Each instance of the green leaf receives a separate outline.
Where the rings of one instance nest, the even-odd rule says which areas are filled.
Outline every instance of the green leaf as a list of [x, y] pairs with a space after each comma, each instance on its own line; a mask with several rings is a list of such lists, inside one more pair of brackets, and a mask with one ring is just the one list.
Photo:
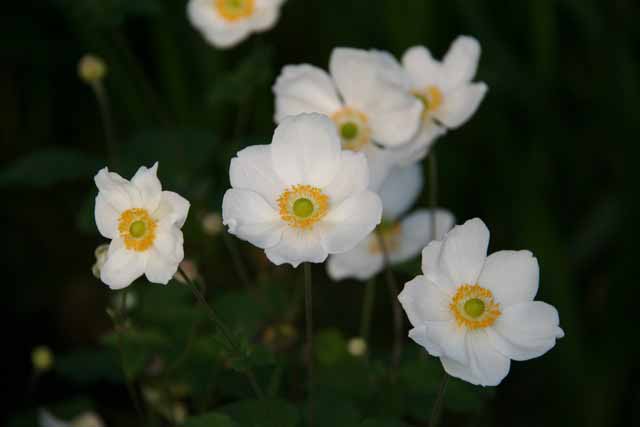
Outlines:
[[104, 166], [104, 161], [78, 150], [49, 147], [32, 153], [16, 161], [0, 172], [0, 187], [11, 187], [9, 186], [44, 188], [72, 180], [91, 177], [95, 175], [100, 168]]
[[190, 417], [183, 423], [183, 427], [235, 427], [238, 425], [228, 416], [223, 414], [217, 413], [207, 413], [198, 416]]
[[170, 342], [165, 335], [160, 332], [151, 330], [140, 330], [128, 329], [120, 333], [115, 331], [103, 337], [101, 341], [115, 352], [119, 352], [121, 346], [124, 353], [125, 365], [125, 370], [130, 378], [134, 378], [140, 374], [144, 369], [147, 363], [153, 356], [164, 354], [170, 350], [172, 346]]
[[299, 424], [300, 416], [296, 407], [285, 401], [277, 399], [250, 399], [231, 404], [222, 408], [221, 411], [231, 416], [242, 427], [295, 427]]
[[340, 331], [336, 329], [326, 329], [318, 333], [314, 339], [315, 343], [314, 348], [315, 357], [321, 365], [332, 366], [348, 358], [348, 353], [346, 340]]

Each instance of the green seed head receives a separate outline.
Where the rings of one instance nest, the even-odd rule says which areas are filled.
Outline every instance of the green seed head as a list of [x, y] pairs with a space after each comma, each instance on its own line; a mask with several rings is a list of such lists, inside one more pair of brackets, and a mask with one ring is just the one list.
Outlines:
[[139, 238], [143, 236], [145, 234], [146, 230], [146, 226], [145, 222], [141, 221], [134, 221], [130, 226], [130, 230], [129, 228], [130, 235], [134, 237], [135, 238]]
[[478, 318], [484, 313], [485, 309], [485, 305], [482, 300], [477, 298], [473, 298], [465, 302], [464, 306], [464, 310], [466, 314], [473, 318]]
[[340, 132], [342, 138], [349, 140], [354, 138], [357, 136], [358, 132], [358, 127], [355, 123], [351, 122], [348, 122], [341, 125]]
[[308, 217], [312, 214], [314, 210], [314, 206], [312, 202], [308, 199], [304, 198], [300, 198], [295, 201], [293, 205], [293, 212], [297, 217], [304, 218]]

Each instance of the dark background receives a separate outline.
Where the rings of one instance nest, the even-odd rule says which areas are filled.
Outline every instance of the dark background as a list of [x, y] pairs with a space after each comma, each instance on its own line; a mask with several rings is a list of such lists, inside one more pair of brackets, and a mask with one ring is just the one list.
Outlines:
[[[453, 211], [460, 222], [478, 215], [492, 230], [491, 250], [528, 248], [540, 259], [541, 283], [538, 298], [557, 306], [566, 335], [549, 354], [529, 362], [513, 363], [511, 373], [479, 412], [445, 414], [445, 425], [594, 426], [638, 425], [639, 291], [636, 207], [640, 90], [640, 4], [631, 0], [428, 1], [410, 0], [288, 0], [277, 27], [224, 52], [207, 45], [187, 21], [182, 0], [39, 0], [3, 4], [0, 45], [0, 174], [2, 241], [0, 256], [3, 289], [5, 396], [0, 406], [7, 416], [78, 394], [90, 397], [99, 407], [111, 399], [127, 407], [123, 385], [101, 384], [82, 388], [57, 373], [47, 374], [27, 399], [31, 370], [29, 354], [33, 346], [46, 343], [59, 355], [93, 344], [111, 324], [105, 313], [110, 291], [90, 274], [94, 247], [104, 242], [92, 223], [93, 174], [107, 162], [103, 133], [93, 91], [77, 78], [76, 63], [86, 51], [103, 56], [109, 67], [106, 85], [111, 101], [121, 157], [107, 164], [129, 178], [138, 166], [159, 159], [163, 185], [188, 197], [193, 205], [185, 231], [187, 255], [197, 258], [208, 281], [223, 290], [239, 285], [221, 238], [206, 240], [199, 231], [198, 216], [206, 210], [219, 210], [223, 192], [228, 187], [228, 160], [241, 146], [269, 142], [274, 127], [271, 86], [283, 64], [308, 62], [326, 68], [334, 46], [386, 49], [399, 56], [411, 45], [424, 44], [439, 58], [458, 34], [477, 36], [483, 48], [477, 79], [487, 83], [490, 91], [472, 121], [438, 141], [439, 203]], [[363, 286], [350, 282], [330, 284], [321, 266], [315, 266], [316, 328], [338, 327], [347, 337], [356, 334]], [[380, 288], [371, 343], [381, 353], [391, 345], [387, 293]], [[299, 281], [299, 272], [268, 266], [258, 252], [243, 242], [236, 243], [253, 271]], [[403, 283], [411, 277], [410, 266], [395, 272]]]

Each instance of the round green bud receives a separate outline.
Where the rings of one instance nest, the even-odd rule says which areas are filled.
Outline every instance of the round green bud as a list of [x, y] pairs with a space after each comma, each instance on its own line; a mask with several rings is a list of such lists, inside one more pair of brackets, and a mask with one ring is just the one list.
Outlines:
[[314, 206], [312, 202], [308, 199], [304, 198], [300, 198], [295, 201], [293, 205], [293, 213], [298, 217], [305, 218], [311, 215], [314, 210]]
[[347, 122], [347, 123], [342, 124], [340, 128], [340, 133], [342, 138], [350, 140], [356, 137], [358, 133], [358, 127], [355, 123], [351, 122]]
[[483, 314], [485, 310], [485, 305], [482, 300], [477, 298], [473, 298], [465, 302], [464, 306], [464, 310], [466, 314], [473, 318], [477, 318]]
[[92, 84], [101, 81], [105, 76], [107, 72], [107, 67], [104, 61], [100, 57], [89, 54], [81, 58], [78, 64], [78, 73], [80, 78], [87, 83]]
[[135, 238], [139, 238], [143, 236], [145, 234], [146, 230], [146, 225], [144, 221], [134, 221], [130, 226], [129, 233]]
[[40, 346], [33, 349], [31, 357], [34, 368], [38, 371], [43, 372], [48, 370], [52, 368], [54, 362], [54, 358], [53, 354], [49, 348], [45, 346]]

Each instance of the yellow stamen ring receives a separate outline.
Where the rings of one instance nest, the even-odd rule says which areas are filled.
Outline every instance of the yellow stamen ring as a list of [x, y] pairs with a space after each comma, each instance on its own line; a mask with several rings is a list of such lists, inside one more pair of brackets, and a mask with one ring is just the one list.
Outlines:
[[359, 151], [370, 142], [371, 131], [368, 124], [367, 116], [363, 113], [350, 107], [346, 107], [334, 113], [331, 117], [337, 127], [340, 136], [343, 149], [355, 151]]
[[423, 120], [426, 120], [428, 116], [432, 114], [440, 108], [444, 101], [444, 96], [441, 90], [436, 86], [431, 85], [427, 87], [422, 90], [413, 91], [413, 95], [417, 98], [422, 102], [424, 106], [423, 115]]
[[327, 214], [329, 206], [329, 197], [323, 193], [321, 189], [308, 185], [294, 185], [282, 193], [278, 199], [279, 213], [283, 221], [287, 222], [292, 227], [304, 229], [309, 229]]
[[215, 7], [221, 16], [226, 20], [232, 22], [250, 17], [255, 12], [255, 0], [213, 0]]
[[146, 209], [137, 208], [133, 208], [122, 213], [119, 219], [118, 229], [127, 249], [142, 252], [151, 247], [155, 239], [155, 231], [157, 226], [157, 222], [149, 214]]
[[484, 328], [492, 325], [501, 314], [500, 305], [495, 302], [491, 291], [478, 285], [472, 285], [464, 284], [459, 286], [449, 306], [459, 326], [463, 326], [469, 329], [475, 329]]

